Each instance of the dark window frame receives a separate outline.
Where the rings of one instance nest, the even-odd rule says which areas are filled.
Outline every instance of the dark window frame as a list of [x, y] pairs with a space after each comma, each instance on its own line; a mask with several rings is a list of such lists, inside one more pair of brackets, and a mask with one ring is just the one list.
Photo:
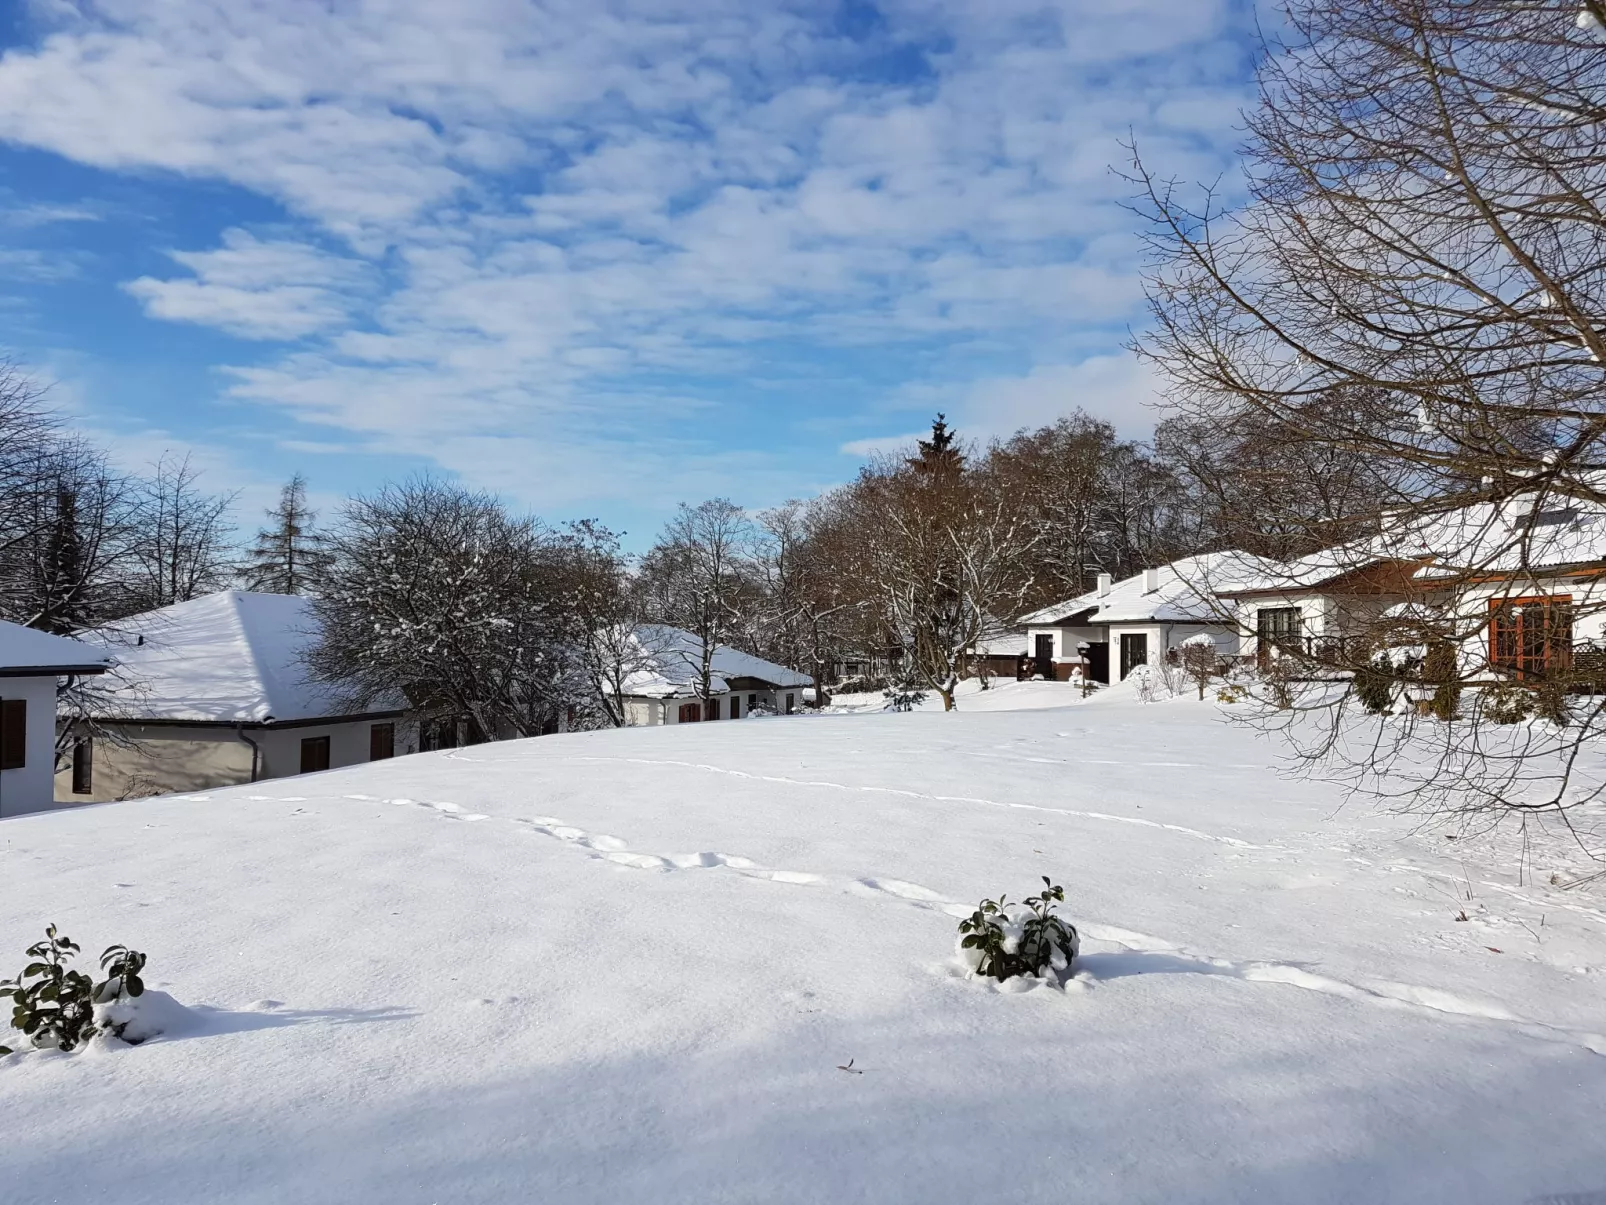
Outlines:
[[27, 766], [27, 699], [0, 699], [0, 770], [21, 769]]
[[84, 795], [93, 794], [93, 741], [89, 738], [78, 738], [73, 742], [71, 769], [71, 790], [73, 794]]
[[395, 722], [381, 722], [370, 725], [369, 739], [369, 762], [395, 758]]

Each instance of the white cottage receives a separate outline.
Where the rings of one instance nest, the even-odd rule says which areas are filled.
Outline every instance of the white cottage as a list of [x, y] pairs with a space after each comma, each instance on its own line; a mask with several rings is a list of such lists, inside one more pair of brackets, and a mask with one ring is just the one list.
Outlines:
[[110, 737], [79, 742], [73, 752], [73, 765], [58, 776], [55, 793], [60, 800], [103, 801], [244, 783], [384, 759], [417, 749], [417, 730], [400, 707], [353, 713], [308, 677], [301, 659], [318, 626], [308, 599], [292, 596], [228, 590], [131, 617], [98, 634], [118, 663], [112, 708], [98, 718]]
[[110, 659], [103, 651], [73, 640], [0, 620], [0, 818], [49, 809], [54, 801], [52, 785], [55, 772], [57, 679], [71, 675], [100, 675], [108, 669]]
[[1206, 635], [1224, 656], [1238, 653], [1239, 637], [1235, 615], [1219, 601], [1218, 590], [1258, 567], [1259, 560], [1236, 550], [1197, 555], [1147, 570], [1117, 582], [1101, 573], [1095, 590], [1028, 615], [1024, 621], [1036, 671], [1045, 677], [1066, 680], [1083, 662], [1081, 647], [1085, 645], [1089, 678], [1105, 683], [1123, 680], [1137, 665], [1158, 663], [1172, 649], [1195, 636]]
[[706, 704], [698, 697], [702, 643], [694, 634], [669, 626], [645, 625], [635, 631], [644, 665], [624, 681], [625, 721], [632, 726], [651, 726], [712, 720], [748, 718], [756, 714], [791, 714], [802, 708], [805, 690], [815, 685], [811, 676], [726, 646], [716, 646], [711, 663], [711, 694]]

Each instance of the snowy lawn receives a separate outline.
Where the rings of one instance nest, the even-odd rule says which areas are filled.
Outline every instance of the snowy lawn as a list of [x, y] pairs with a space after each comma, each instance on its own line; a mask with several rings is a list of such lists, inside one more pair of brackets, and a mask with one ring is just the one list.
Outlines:
[[[1600, 897], [1548, 886], [1584, 866], [1577, 851], [1541, 843], [1529, 885], [1488, 846], [1345, 806], [1333, 788], [1278, 778], [1275, 746], [1190, 700], [1143, 706], [1112, 695], [1055, 709], [806, 717], [564, 736], [430, 755], [191, 797], [89, 807], [0, 823], [0, 975], [55, 920], [92, 955], [118, 941], [148, 953], [147, 981], [197, 1012], [186, 1029], [144, 1044], [0, 1058], [0, 1200], [7, 1202], [424, 1204], [472, 1202], [1521, 1202], [1606, 1199], [1606, 910]], [[954, 925], [983, 895], [1027, 893], [1045, 873], [1064, 884], [1085, 952], [1069, 991], [1001, 992], [956, 970]]]

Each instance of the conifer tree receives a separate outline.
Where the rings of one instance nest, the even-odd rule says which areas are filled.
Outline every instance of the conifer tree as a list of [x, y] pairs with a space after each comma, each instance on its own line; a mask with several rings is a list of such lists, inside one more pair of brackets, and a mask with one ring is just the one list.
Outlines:
[[307, 505], [305, 478], [297, 472], [282, 489], [278, 504], [265, 512], [272, 524], [260, 530], [248, 553], [241, 575], [249, 589], [279, 594], [308, 594], [315, 590], [318, 579], [330, 562], [325, 539], [314, 527], [318, 513]]
[[933, 422], [930, 439], [918, 440], [919, 456], [908, 462], [920, 472], [935, 475], [943, 475], [963, 469], [964, 456], [957, 444], [955, 433], [947, 426], [944, 413], [939, 413]]

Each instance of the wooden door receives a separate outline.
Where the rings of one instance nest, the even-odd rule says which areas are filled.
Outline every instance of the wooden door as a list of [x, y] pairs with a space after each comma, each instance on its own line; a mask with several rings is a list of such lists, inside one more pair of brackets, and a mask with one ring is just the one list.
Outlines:
[[1148, 663], [1148, 638], [1146, 633], [1123, 633], [1120, 637], [1120, 677], [1123, 681], [1135, 666]]
[[1053, 663], [1054, 649], [1054, 637], [1050, 634], [1037, 634], [1034, 639], [1034, 672], [1050, 680], [1054, 677], [1054, 667]]

